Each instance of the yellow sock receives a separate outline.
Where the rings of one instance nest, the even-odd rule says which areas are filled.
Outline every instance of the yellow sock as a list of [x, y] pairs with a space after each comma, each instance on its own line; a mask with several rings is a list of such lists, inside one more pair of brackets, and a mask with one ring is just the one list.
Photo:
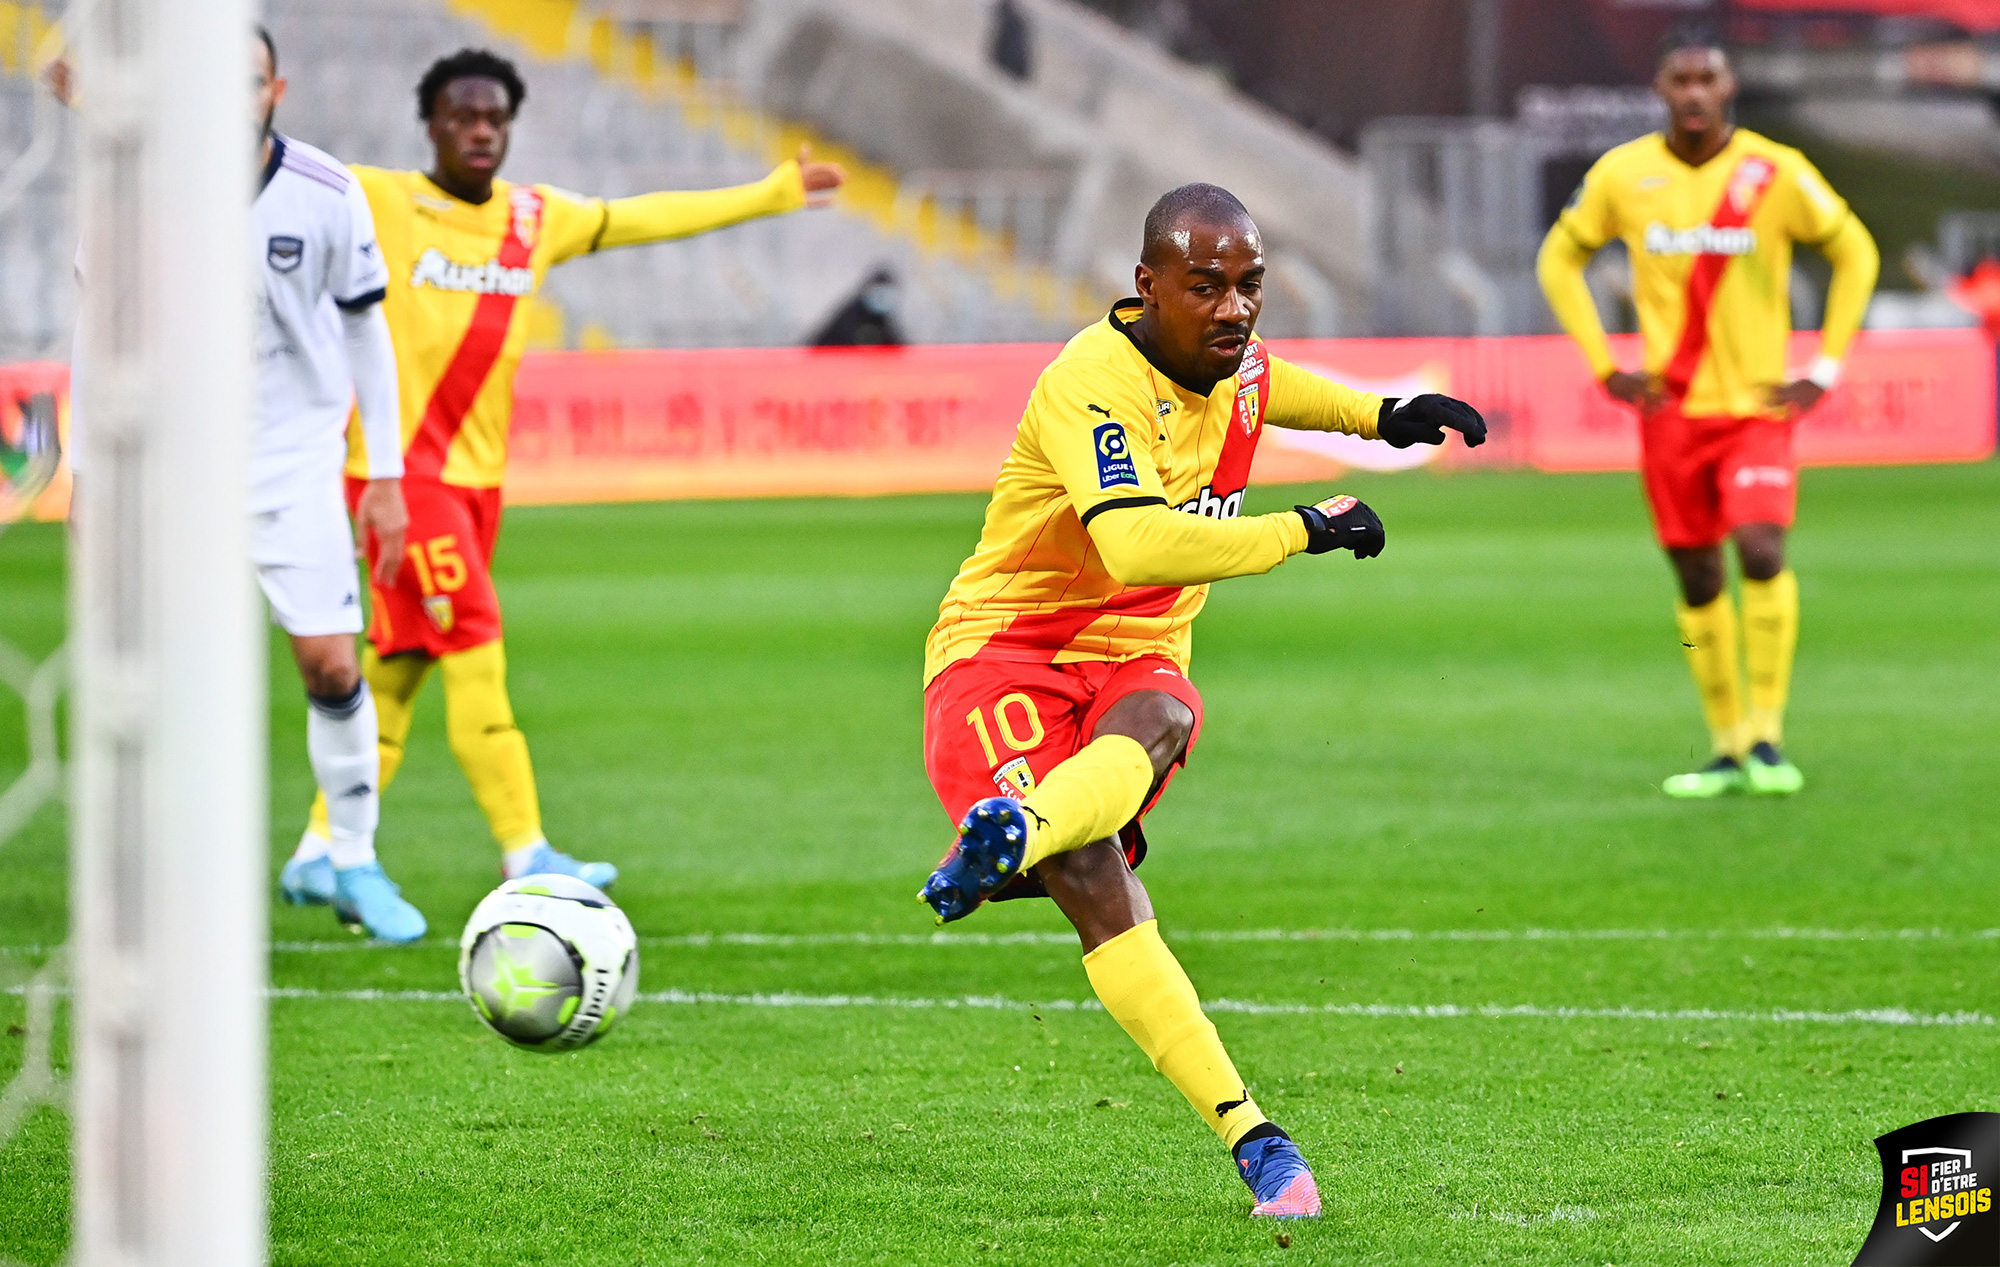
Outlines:
[[1232, 1148], [1245, 1133], [1268, 1120], [1250, 1097], [1184, 971], [1158, 934], [1156, 921], [1148, 920], [1100, 945], [1082, 959], [1092, 987], [1106, 1009], [1216, 1133]]
[[[400, 655], [384, 660], [377, 656], [372, 646], [363, 645], [360, 670], [370, 687], [377, 713], [379, 770], [378, 791], [386, 789], [396, 775], [405, 754], [405, 744], [413, 716], [415, 700], [434, 661], [423, 655]], [[317, 793], [309, 817], [309, 831], [323, 837], [330, 836], [324, 793]]]
[[1738, 633], [1735, 603], [1726, 591], [1708, 604], [1694, 609], [1681, 602], [1676, 604], [1677, 621], [1689, 666], [1698, 688], [1716, 755], [1741, 756], [1745, 746], [1742, 741], [1742, 693], [1738, 665]]
[[1114, 734], [1099, 737], [1054, 768], [1023, 801], [1030, 824], [1023, 871], [1053, 854], [1073, 850], [1112, 836], [1139, 812], [1153, 779], [1152, 761], [1141, 743], [1127, 736]]
[[440, 659], [446, 697], [446, 721], [448, 740], [503, 851], [534, 842], [543, 835], [537, 791], [525, 738], [517, 728], [505, 684], [505, 656], [503, 644], [497, 640], [466, 651], [448, 654]]
[[1743, 580], [1742, 595], [1745, 656], [1749, 682], [1748, 742], [1768, 741], [1776, 746], [1782, 742], [1783, 722], [1799, 625], [1798, 589], [1795, 574], [1788, 568], [1767, 581]]

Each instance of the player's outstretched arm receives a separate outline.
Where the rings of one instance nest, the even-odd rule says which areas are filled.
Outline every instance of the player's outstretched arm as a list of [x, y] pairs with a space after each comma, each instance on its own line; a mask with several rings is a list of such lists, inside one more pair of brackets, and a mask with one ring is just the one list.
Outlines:
[[826, 202], [847, 179], [839, 164], [812, 161], [809, 147], [802, 147], [797, 158], [780, 165], [760, 182], [707, 191], [666, 191], [606, 201], [603, 224], [590, 246], [592, 250], [683, 238], [755, 218], [795, 211], [813, 203]]
[[1484, 443], [1486, 429], [1482, 416], [1470, 405], [1446, 396], [1428, 393], [1411, 398], [1385, 398], [1378, 394], [1359, 391], [1323, 377], [1272, 355], [1269, 359], [1270, 395], [1265, 419], [1270, 425], [1299, 430], [1337, 431], [1383, 441], [1401, 449], [1417, 443], [1443, 444], [1445, 427], [1460, 432], [1469, 448]]
[[1303, 518], [1295, 511], [1225, 520], [1171, 510], [1162, 499], [1147, 506], [1108, 506], [1085, 524], [1107, 572], [1126, 586], [1188, 586], [1268, 572], [1290, 556], [1308, 549], [1310, 538]]

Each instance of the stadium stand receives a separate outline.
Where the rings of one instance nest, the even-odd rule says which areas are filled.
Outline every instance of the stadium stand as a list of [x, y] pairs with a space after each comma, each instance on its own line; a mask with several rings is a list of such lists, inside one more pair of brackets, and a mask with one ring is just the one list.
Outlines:
[[[272, 0], [266, 12], [292, 81], [279, 126], [350, 161], [416, 167], [428, 159], [411, 90], [430, 59], [463, 45], [490, 45], [520, 58], [531, 88], [506, 174], [606, 196], [752, 180], [807, 139], [854, 177], [835, 210], [746, 225], [686, 242], [579, 261], [551, 276], [536, 323], [538, 347], [779, 345], [811, 341], [856, 302], [894, 298], [892, 328], [913, 343], [1063, 339], [1129, 288], [1137, 225], [1151, 199], [1170, 185], [1206, 178], [1235, 188], [1259, 214], [1277, 267], [1264, 329], [1276, 334], [1367, 333], [1371, 279], [1361, 242], [1364, 179], [1353, 159], [1112, 23], [1058, 0], [1017, 0], [1012, 67], [992, 58], [993, 6], [980, 0]], [[0, 228], [0, 358], [62, 358], [73, 306], [70, 148], [65, 144], [30, 192], [31, 206]], [[31, 47], [49, 21], [35, 6], [0, 0], [0, 145], [25, 149], [36, 108]]]

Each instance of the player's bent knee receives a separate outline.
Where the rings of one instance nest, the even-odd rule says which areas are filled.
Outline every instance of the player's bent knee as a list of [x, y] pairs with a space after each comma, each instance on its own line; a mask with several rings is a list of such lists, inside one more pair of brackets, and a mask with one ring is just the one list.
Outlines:
[[1192, 735], [1195, 720], [1193, 711], [1183, 700], [1166, 691], [1144, 690], [1124, 697], [1109, 709], [1096, 727], [1093, 738], [1109, 734], [1123, 734], [1136, 740], [1146, 749], [1154, 767], [1155, 777], [1162, 775], [1185, 751]]

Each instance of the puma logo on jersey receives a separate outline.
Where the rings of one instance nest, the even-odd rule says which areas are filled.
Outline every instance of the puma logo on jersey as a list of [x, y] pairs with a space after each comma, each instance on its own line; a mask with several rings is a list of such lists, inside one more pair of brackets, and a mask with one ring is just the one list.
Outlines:
[[1109, 410], [1103, 407], [1093, 403], [1087, 403], [1086, 408], [1090, 411], [1098, 413], [1108, 418], [1112, 416]]
[[1711, 225], [1702, 225], [1687, 229], [1676, 230], [1656, 221], [1646, 227], [1643, 237], [1644, 250], [1651, 255], [1714, 255], [1735, 256], [1753, 254], [1757, 248], [1756, 232], [1748, 228], [1722, 228]]
[[503, 267], [494, 259], [478, 265], [465, 265], [454, 262], [435, 247], [428, 249], [417, 259], [409, 284], [414, 288], [429, 286], [438, 290], [506, 295], [520, 297], [534, 293], [535, 281], [532, 269]]
[[1244, 490], [1239, 490], [1224, 497], [1217, 497], [1210, 486], [1204, 485], [1197, 496], [1173, 508], [1179, 512], [1202, 515], [1212, 518], [1228, 520], [1238, 517], [1244, 496]]

